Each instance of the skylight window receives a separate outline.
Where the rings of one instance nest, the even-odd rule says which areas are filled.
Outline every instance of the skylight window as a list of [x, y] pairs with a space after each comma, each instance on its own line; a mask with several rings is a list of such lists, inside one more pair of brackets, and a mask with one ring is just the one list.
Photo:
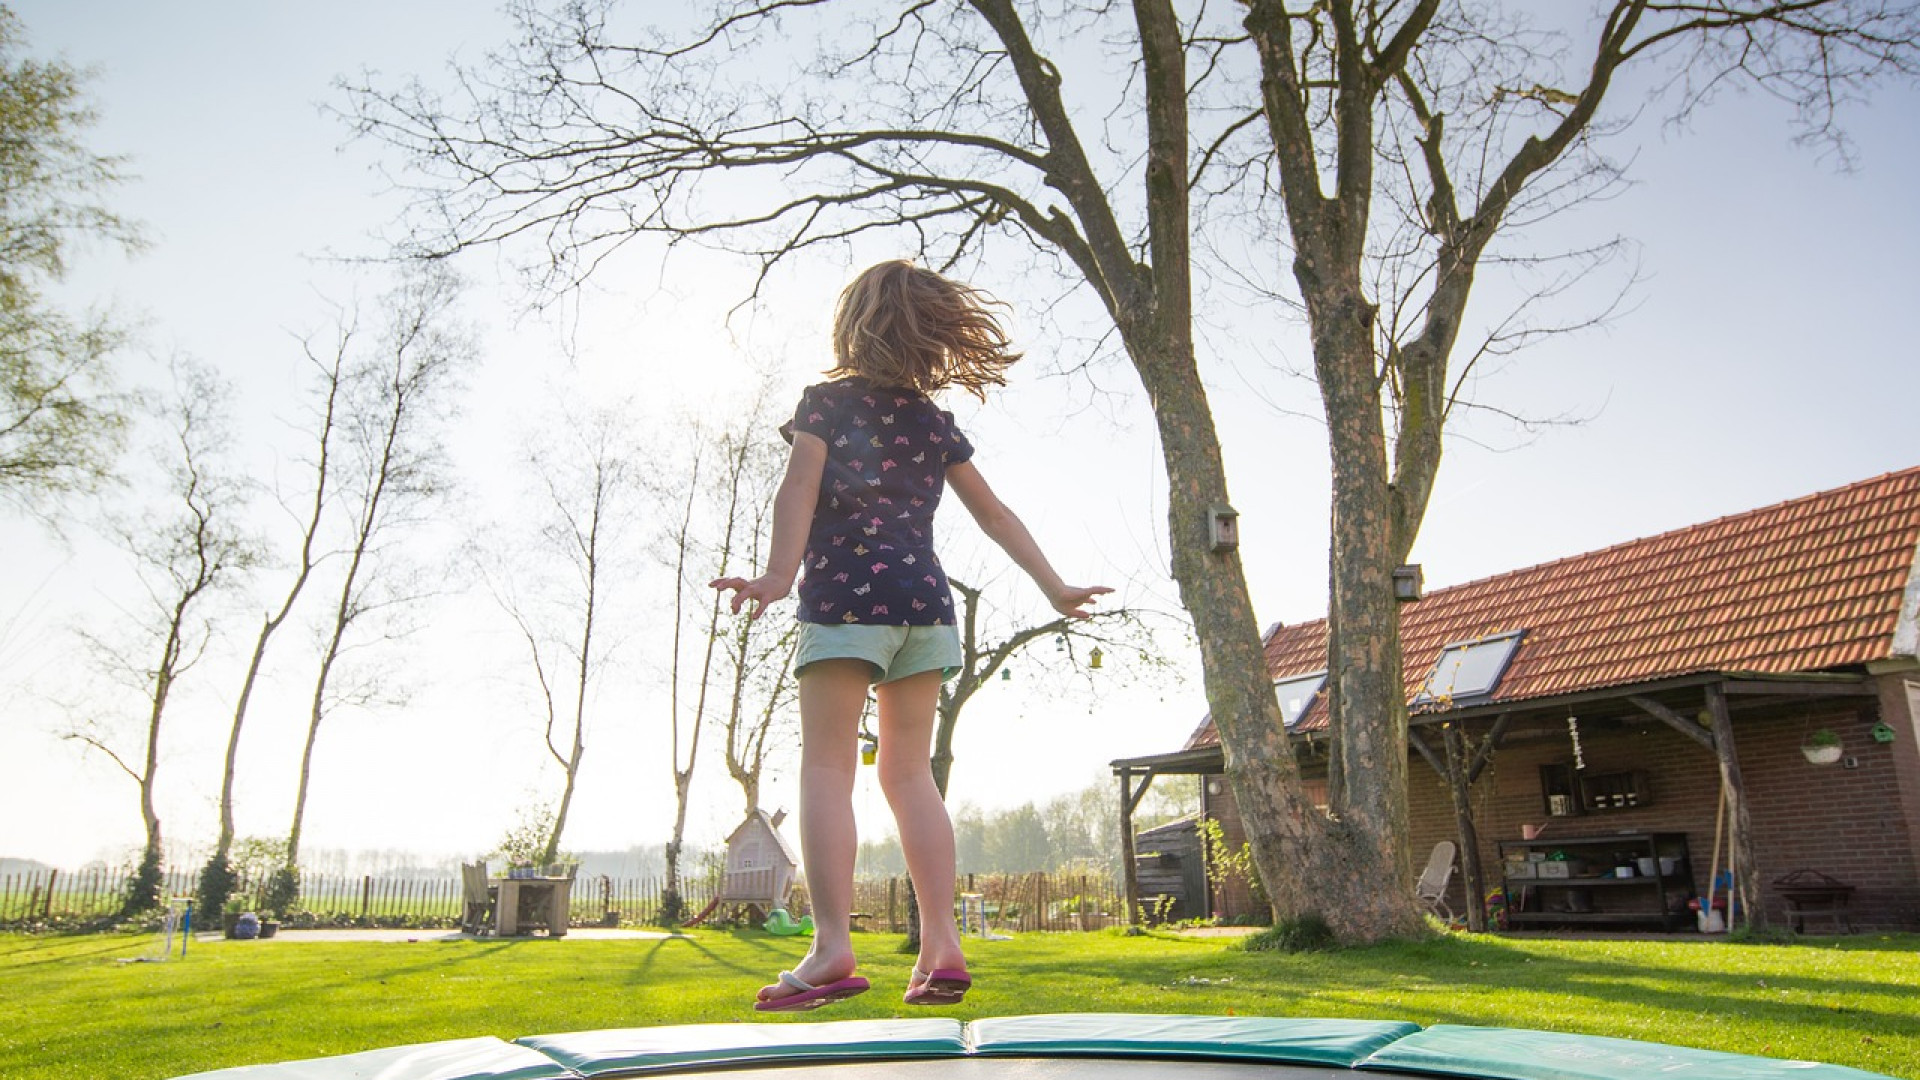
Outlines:
[[1455, 643], [1443, 649], [1432, 671], [1413, 703], [1455, 703], [1484, 698], [1492, 694], [1508, 666], [1525, 632], [1521, 631]]
[[1274, 685], [1285, 727], [1291, 729], [1304, 717], [1326, 680], [1327, 672], [1323, 671], [1276, 681]]

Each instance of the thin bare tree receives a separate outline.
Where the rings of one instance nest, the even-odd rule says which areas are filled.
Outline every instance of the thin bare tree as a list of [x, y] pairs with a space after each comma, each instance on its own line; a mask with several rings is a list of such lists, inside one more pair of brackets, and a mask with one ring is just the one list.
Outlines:
[[[1602, 190], [1624, 171], [1602, 147], [1643, 111], [1689, 116], [1718, 89], [1744, 84], [1788, 101], [1809, 136], [1839, 146], [1836, 109], [1879, 81], [1912, 76], [1920, 50], [1920, 12], [1901, 0], [1612, 0], [1558, 33], [1529, 5], [1447, 0], [1243, 0], [1238, 5], [1075, 0], [1038, 10], [1007, 0], [731, 0], [684, 34], [628, 26], [614, 0], [522, 1], [519, 34], [448, 100], [415, 88], [355, 92], [358, 128], [403, 150], [423, 174], [411, 243], [429, 254], [528, 239], [543, 246], [535, 271], [563, 288], [591, 274], [610, 251], [644, 234], [734, 248], [759, 264], [756, 294], [775, 264], [886, 231], [945, 268], [1006, 241], [1063, 270], [1096, 299], [1152, 404], [1167, 474], [1172, 572], [1193, 622], [1229, 777], [1276, 919], [1322, 919], [1346, 941], [1423, 933], [1407, 844], [1406, 713], [1392, 573], [1408, 556], [1434, 486], [1444, 432], [1479, 357], [1526, 339], [1531, 323], [1468, 313], [1480, 273], [1540, 266], [1516, 245], [1543, 216]], [[1213, 527], [1230, 494], [1195, 337], [1195, 283], [1243, 281], [1247, 236], [1263, 240], [1290, 280], [1251, 275], [1281, 315], [1304, 320], [1327, 426], [1333, 487], [1329, 602], [1332, 751], [1327, 812], [1307, 797], [1271, 686], [1238, 552]], [[1654, 91], [1603, 111], [1621, 71], [1642, 68]], [[796, 42], [810, 42], [812, 61], [795, 65]]]
[[218, 833], [214, 850], [200, 871], [195, 900], [201, 912], [220, 913], [239, 877], [230, 857], [235, 838], [234, 800], [240, 744], [250, 705], [272, 639], [288, 619], [320, 560], [320, 536], [335, 469], [336, 415], [343, 387], [352, 335], [351, 327], [341, 326], [329, 356], [317, 353], [311, 339], [302, 342], [306, 359], [316, 375], [311, 459], [304, 463], [311, 469], [311, 496], [297, 515], [293, 507], [282, 505], [299, 525], [299, 540], [286, 589], [277, 607], [264, 614], [234, 707], [225, 753], [220, 794]]
[[[761, 790], [770, 751], [797, 735], [792, 721], [797, 715], [797, 683], [792, 670], [798, 644], [798, 623], [790, 620], [771, 621], [740, 619], [724, 631], [724, 662], [730, 675], [728, 710], [723, 722], [724, 754], [729, 774], [741, 788], [746, 815], [762, 808]], [[727, 477], [729, 512], [744, 518], [738, 531], [745, 546], [740, 559], [747, 566], [763, 566], [767, 545], [771, 543], [773, 498], [784, 472], [785, 458], [779, 445], [766, 438], [755, 440], [742, 430], [729, 438], [738, 440]]]
[[120, 725], [105, 717], [91, 717], [66, 735], [102, 753], [137, 785], [146, 840], [121, 911], [129, 916], [159, 904], [164, 856], [162, 825], [155, 798], [165, 723], [177, 684], [200, 662], [214, 633], [212, 603], [256, 561], [255, 547], [238, 524], [245, 508], [244, 486], [222, 456], [232, 437], [225, 414], [230, 390], [208, 366], [180, 357], [171, 363], [172, 384], [161, 405], [168, 443], [157, 448], [156, 459], [165, 462], [164, 502], [150, 517], [118, 520], [110, 526], [120, 545], [135, 558], [145, 602], [127, 615], [137, 643], [122, 647], [111, 634], [82, 632], [96, 658], [121, 681], [139, 688], [146, 714], [139, 739], [128, 744]]
[[719, 634], [720, 607], [717, 598], [711, 604], [704, 635], [705, 646], [691, 710], [683, 709], [683, 641], [687, 629], [689, 592], [700, 584], [689, 579], [694, 559], [703, 469], [707, 450], [703, 438], [693, 438], [684, 487], [678, 491], [679, 515], [665, 538], [673, 567], [672, 627], [668, 671], [668, 723], [670, 731], [670, 766], [676, 803], [674, 825], [664, 849], [665, 867], [660, 922], [671, 925], [683, 921], [686, 917], [680, 863], [684, 848], [685, 825], [702, 732], [713, 657]]
[[621, 558], [628, 530], [636, 525], [641, 486], [636, 453], [625, 437], [626, 407], [598, 407], [585, 416], [568, 415], [540, 428], [546, 433], [528, 447], [527, 460], [540, 488], [543, 509], [533, 541], [501, 559], [493, 593], [525, 640], [544, 717], [544, 745], [563, 775], [563, 787], [548, 820], [539, 863], [557, 862], [583, 762], [593, 686], [608, 662], [613, 642], [606, 640], [606, 609], [621, 575]]
[[270, 887], [269, 908], [286, 908], [297, 894], [301, 836], [319, 732], [328, 713], [339, 704], [377, 700], [381, 691], [376, 675], [337, 684], [340, 661], [355, 644], [354, 632], [367, 630], [384, 615], [402, 615], [426, 590], [397, 552], [399, 536], [423, 524], [444, 487], [444, 469], [436, 425], [449, 409], [461, 370], [475, 355], [475, 343], [455, 313], [460, 283], [443, 264], [430, 262], [410, 268], [378, 304], [379, 327], [368, 352], [350, 364], [342, 424], [346, 457], [341, 485], [348, 521], [335, 597], [320, 629], [320, 646], [286, 849], [286, 863]]

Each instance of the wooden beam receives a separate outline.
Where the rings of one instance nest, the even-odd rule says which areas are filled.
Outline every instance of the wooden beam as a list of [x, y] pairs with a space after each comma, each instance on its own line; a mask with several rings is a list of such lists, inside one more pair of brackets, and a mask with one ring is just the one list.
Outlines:
[[1730, 680], [1722, 684], [1723, 692], [1729, 695], [1756, 695], [1790, 697], [1877, 697], [1878, 690], [1872, 685], [1859, 679], [1808, 681]]
[[1715, 749], [1719, 762], [1722, 782], [1731, 802], [1730, 858], [1737, 864], [1734, 886], [1740, 912], [1750, 928], [1765, 930], [1768, 924], [1764, 903], [1760, 903], [1762, 878], [1753, 841], [1750, 808], [1738, 759], [1725, 695], [1718, 683], [1706, 686], [1707, 707], [1712, 723]]
[[1407, 735], [1408, 742], [1421, 754], [1440, 777], [1445, 778], [1449, 775], [1447, 766], [1437, 753], [1417, 730], [1409, 728]]
[[1491, 760], [1493, 754], [1501, 745], [1513, 718], [1514, 714], [1510, 712], [1502, 714], [1497, 718], [1475, 754], [1467, 773], [1467, 781], [1469, 785], [1474, 784]]
[[[1634, 695], [1627, 699], [1645, 712], [1698, 743], [1710, 752], [1717, 752], [1715, 735], [1701, 729], [1699, 725], [1680, 716], [1662, 704], [1650, 698]], [[1724, 708], [1724, 697], [1721, 704]]]
[[1149, 768], [1141, 772], [1142, 782], [1138, 790], [1133, 793], [1127, 809], [1129, 816], [1137, 810], [1158, 774], [1157, 770]]

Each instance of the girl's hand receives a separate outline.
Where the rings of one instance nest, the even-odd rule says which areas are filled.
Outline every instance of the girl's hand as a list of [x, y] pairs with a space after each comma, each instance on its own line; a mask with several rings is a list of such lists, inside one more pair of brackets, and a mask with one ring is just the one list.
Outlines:
[[750, 620], [757, 620], [768, 606], [784, 598], [791, 590], [791, 580], [780, 580], [777, 575], [768, 574], [751, 580], [737, 577], [720, 578], [710, 582], [710, 587], [723, 591], [733, 590], [730, 606], [732, 612], [737, 615], [745, 603], [752, 601], [753, 605], [748, 612]]
[[1103, 586], [1080, 587], [1074, 586], [1062, 586], [1061, 590], [1049, 598], [1052, 606], [1061, 615], [1075, 619], [1086, 619], [1091, 617], [1093, 612], [1086, 610], [1086, 606], [1093, 603], [1097, 596], [1113, 592], [1111, 588]]

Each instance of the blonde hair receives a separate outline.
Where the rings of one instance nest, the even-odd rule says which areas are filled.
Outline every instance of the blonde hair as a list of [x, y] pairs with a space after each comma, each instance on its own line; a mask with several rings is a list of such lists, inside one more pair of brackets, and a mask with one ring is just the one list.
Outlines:
[[989, 307], [1000, 303], [983, 292], [901, 259], [879, 263], [862, 272], [841, 294], [834, 315], [833, 346], [836, 365], [826, 373], [832, 376], [860, 375], [879, 385], [911, 388], [927, 395], [955, 384], [984, 400], [987, 386], [1005, 385], [1004, 370], [1022, 356], [1010, 350], [1011, 340]]

